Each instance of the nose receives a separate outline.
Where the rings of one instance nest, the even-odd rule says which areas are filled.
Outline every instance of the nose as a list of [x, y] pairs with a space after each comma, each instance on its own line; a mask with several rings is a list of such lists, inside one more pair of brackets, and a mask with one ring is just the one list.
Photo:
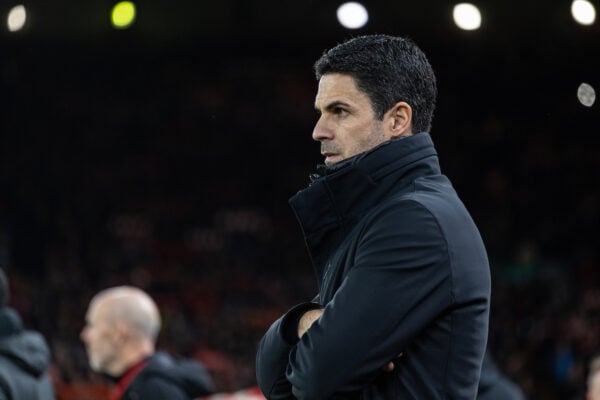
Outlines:
[[328, 127], [324, 116], [322, 115], [317, 122], [313, 130], [312, 137], [314, 141], [319, 141], [329, 140], [333, 138], [333, 131]]
[[82, 342], [87, 343], [88, 340], [89, 330], [87, 326], [85, 327], [84, 327], [80, 333], [80, 338]]

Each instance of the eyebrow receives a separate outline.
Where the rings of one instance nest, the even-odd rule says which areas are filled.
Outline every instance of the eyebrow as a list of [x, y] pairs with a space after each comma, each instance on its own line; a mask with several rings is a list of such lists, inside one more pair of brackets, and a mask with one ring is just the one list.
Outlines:
[[[325, 108], [325, 110], [329, 111], [337, 107], [341, 106], [349, 108], [351, 108], [350, 104], [337, 100], [328, 104]], [[321, 111], [319, 109], [315, 104], [315, 108], [317, 111]]]

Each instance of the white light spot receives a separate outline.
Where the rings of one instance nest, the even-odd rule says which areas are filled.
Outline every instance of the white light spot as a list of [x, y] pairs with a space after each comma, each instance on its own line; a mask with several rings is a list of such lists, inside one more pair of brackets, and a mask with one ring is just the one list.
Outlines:
[[594, 88], [590, 85], [586, 83], [581, 83], [577, 91], [577, 97], [581, 104], [587, 107], [591, 107], [595, 102], [596, 96]]
[[576, 22], [583, 25], [590, 25], [594, 23], [596, 16], [596, 12], [595, 8], [592, 3], [587, 0], [574, 0], [571, 6], [571, 11], [572, 15]]
[[475, 5], [468, 3], [460, 3], [455, 6], [453, 10], [453, 18], [456, 24], [460, 29], [467, 30], [474, 30], [478, 29], [481, 25], [482, 18], [479, 9]]
[[338, 8], [337, 13], [337, 18], [341, 25], [349, 29], [357, 29], [363, 27], [367, 23], [369, 18], [367, 9], [361, 4], [357, 2], [348, 2], [343, 4]]
[[26, 21], [26, 8], [22, 5], [17, 5], [12, 8], [8, 13], [7, 24], [9, 31], [14, 32], [22, 29]]

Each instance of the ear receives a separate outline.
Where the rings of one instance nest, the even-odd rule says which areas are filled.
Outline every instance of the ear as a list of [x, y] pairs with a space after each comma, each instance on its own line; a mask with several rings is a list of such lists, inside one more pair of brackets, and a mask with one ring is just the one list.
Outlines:
[[125, 323], [122, 321], [118, 321], [114, 324], [113, 329], [113, 337], [115, 340], [115, 342], [120, 344], [124, 343], [128, 340], [131, 335], [131, 330], [129, 326]]
[[398, 102], [385, 113], [384, 120], [386, 129], [391, 138], [395, 138], [412, 135], [412, 109], [408, 103], [404, 102]]

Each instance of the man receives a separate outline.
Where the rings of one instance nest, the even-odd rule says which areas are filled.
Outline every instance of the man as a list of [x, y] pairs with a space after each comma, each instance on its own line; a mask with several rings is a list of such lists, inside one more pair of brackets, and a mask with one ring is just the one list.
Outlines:
[[47, 371], [50, 363], [50, 353], [45, 340], [39, 333], [24, 330], [19, 316], [16, 311], [7, 306], [10, 296], [8, 281], [4, 272], [0, 268], [0, 400], [54, 400], [54, 392], [52, 384]]
[[313, 139], [320, 142], [325, 163], [312, 178], [311, 185], [291, 198], [290, 203], [300, 223], [319, 284], [319, 292], [313, 302], [297, 305], [273, 324], [261, 340], [257, 354], [257, 380], [268, 399], [328, 399], [332, 398], [389, 399], [475, 399], [487, 339], [490, 289], [489, 267], [485, 249], [477, 228], [446, 177], [442, 175], [429, 132], [436, 98], [435, 76], [424, 54], [411, 40], [395, 37], [377, 35], [354, 38], [327, 51], [314, 65], [319, 84], [314, 107], [320, 115], [313, 132]]
[[588, 374], [587, 387], [586, 400], [600, 400], [600, 356], [595, 356], [591, 361], [589, 365], [589, 370]]
[[154, 400], [168, 400], [191, 399], [210, 394], [214, 391], [211, 378], [200, 364], [187, 360], [177, 360], [162, 352], [155, 352], [155, 344], [160, 328], [160, 319], [158, 310], [153, 300], [143, 291], [134, 287], [122, 286], [104, 290], [93, 298], [88, 309], [85, 326], [81, 333], [81, 339], [85, 343], [91, 369], [119, 379], [112, 399], [117, 400], [135, 399]]

